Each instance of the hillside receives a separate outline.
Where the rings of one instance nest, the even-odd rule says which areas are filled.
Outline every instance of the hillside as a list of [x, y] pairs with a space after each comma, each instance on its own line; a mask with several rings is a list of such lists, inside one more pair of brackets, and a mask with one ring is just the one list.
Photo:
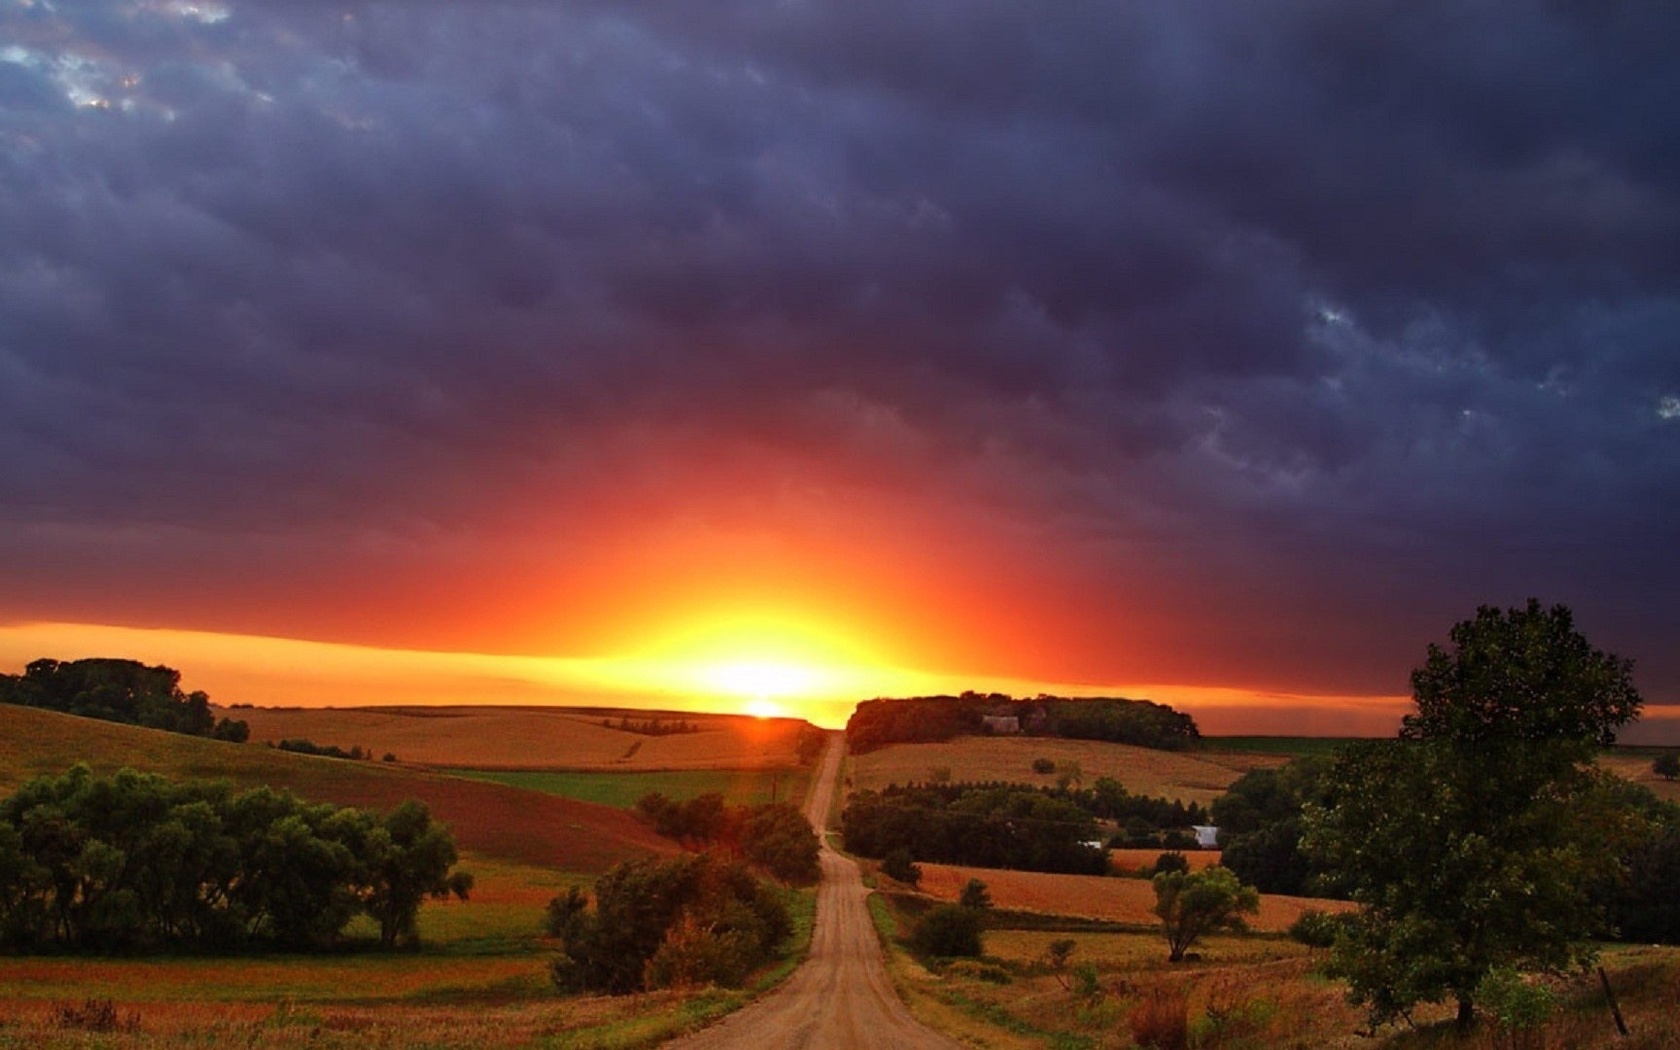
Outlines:
[[437, 818], [450, 825], [461, 848], [486, 855], [575, 872], [595, 873], [629, 857], [673, 852], [674, 847], [624, 811], [490, 783], [456, 778], [374, 762], [356, 762], [288, 754], [256, 744], [238, 745], [0, 704], [0, 793], [8, 793], [33, 775], [60, 772], [81, 760], [105, 774], [125, 766], [175, 777], [225, 778], [245, 787], [268, 783], [309, 799], [386, 810], [411, 797], [425, 802]]
[[[488, 769], [642, 771], [795, 766], [800, 720], [704, 714], [550, 707], [444, 706], [340, 708], [240, 708], [223, 712], [249, 723], [252, 742], [300, 738], [347, 749], [358, 744], [377, 756], [392, 752], [403, 761], [431, 766]], [[657, 717], [668, 723], [681, 719], [699, 728], [698, 732], [653, 736], [602, 724], [617, 723], [622, 715], [640, 722]]]
[[1004, 781], [1038, 785], [1054, 785], [1057, 775], [1033, 773], [1032, 762], [1041, 757], [1057, 763], [1077, 762], [1088, 787], [1097, 777], [1113, 777], [1133, 793], [1208, 804], [1248, 769], [1285, 765], [1289, 756], [1234, 752], [1170, 752], [1121, 744], [1036, 737], [960, 737], [943, 743], [894, 744], [850, 759], [850, 773], [853, 789], [879, 789], [887, 784], [928, 780], [932, 768], [947, 767], [956, 781]]

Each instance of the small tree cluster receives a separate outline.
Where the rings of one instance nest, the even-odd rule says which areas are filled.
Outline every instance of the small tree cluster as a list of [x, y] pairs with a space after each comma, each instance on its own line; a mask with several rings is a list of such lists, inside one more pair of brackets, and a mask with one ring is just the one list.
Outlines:
[[736, 987], [771, 958], [793, 929], [782, 891], [755, 878], [744, 865], [711, 852], [664, 860], [646, 859], [622, 863], [600, 877], [593, 887], [594, 907], [591, 911], [587, 894], [575, 887], [548, 905], [548, 932], [561, 940], [561, 953], [551, 964], [551, 978], [561, 990], [626, 994], [651, 988], [711, 984]]
[[816, 881], [820, 874], [819, 858], [820, 844], [805, 815], [792, 803], [780, 802], [736, 807], [727, 805], [720, 793], [707, 793], [685, 801], [674, 801], [655, 791], [637, 800], [637, 811], [652, 822], [658, 833], [698, 848], [715, 846], [750, 861], [784, 882], [805, 885]]
[[37, 777], [0, 805], [0, 940], [29, 951], [50, 947], [102, 950], [173, 947], [234, 947], [265, 942], [298, 949], [332, 945], [352, 918], [363, 913], [379, 924], [383, 945], [413, 940], [419, 908], [425, 897], [466, 896], [472, 877], [451, 870], [458, 858], [452, 838], [420, 802], [406, 802], [382, 819], [367, 811], [307, 803], [265, 787], [236, 793], [224, 782], [173, 783], [162, 777], [126, 770], [102, 779], [81, 764], [59, 777]]
[[80, 716], [241, 743], [250, 737], [247, 722], [215, 718], [207, 695], [201, 691], [186, 693], [180, 689], [180, 672], [165, 666], [148, 666], [135, 660], [104, 658], [63, 661], [45, 658], [28, 663], [22, 676], [0, 675], [0, 702], [47, 709]]
[[354, 745], [347, 751], [336, 745], [319, 745], [308, 739], [302, 738], [286, 738], [271, 746], [281, 751], [314, 756], [357, 761], [371, 760], [373, 754], [359, 745]]

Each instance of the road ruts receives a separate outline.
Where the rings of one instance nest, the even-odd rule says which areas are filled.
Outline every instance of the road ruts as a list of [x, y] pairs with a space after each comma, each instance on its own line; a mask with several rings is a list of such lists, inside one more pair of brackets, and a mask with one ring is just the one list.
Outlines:
[[[808, 958], [782, 986], [762, 999], [716, 1025], [666, 1044], [670, 1050], [722, 1050], [728, 1048], [767, 1050], [963, 1050], [961, 1044], [920, 1024], [912, 1017], [891, 984], [878, 938], [865, 902], [867, 893], [857, 864], [829, 849], [824, 837], [820, 860], [822, 872], [812, 944]], [[833, 733], [804, 811], [821, 836], [836, 785], [843, 751], [843, 735]]]

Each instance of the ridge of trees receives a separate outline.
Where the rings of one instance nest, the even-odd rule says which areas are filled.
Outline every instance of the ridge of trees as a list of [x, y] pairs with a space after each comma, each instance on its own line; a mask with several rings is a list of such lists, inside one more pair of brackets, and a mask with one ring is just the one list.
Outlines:
[[301, 801], [288, 792], [262, 787], [236, 792], [226, 781], [173, 781], [127, 768], [110, 777], [96, 777], [84, 763], [61, 775], [36, 777], [0, 804], [0, 944], [15, 950], [129, 951], [174, 948], [226, 950], [263, 946], [318, 950], [338, 943], [350, 919], [364, 914], [378, 924], [382, 947], [415, 942], [418, 911], [426, 898], [469, 894], [472, 876], [453, 870], [458, 858], [453, 838], [420, 801], [407, 801], [382, 817], [364, 810]]
[[818, 838], [800, 808], [785, 801], [742, 806], [727, 806], [721, 793], [710, 792], [685, 801], [674, 801], [655, 791], [639, 798], [635, 809], [652, 823], [657, 833], [695, 848], [718, 847], [734, 857], [740, 857], [760, 867], [783, 882], [801, 885], [813, 884], [820, 877]]
[[986, 721], [988, 717], [1015, 717], [1020, 735], [1105, 741], [1168, 750], [1184, 750], [1196, 746], [1201, 736], [1192, 716], [1152, 701], [1109, 697], [1069, 698], [1044, 695], [1022, 700], [1001, 693], [985, 694], [970, 691], [957, 696], [944, 695], [903, 698], [879, 698], [859, 703], [845, 728], [850, 752], [858, 755], [895, 743], [945, 741], [961, 735], [983, 735], [993, 732]]
[[0, 675], [0, 702], [51, 710], [69, 714], [178, 733], [243, 743], [250, 737], [246, 722], [225, 718], [217, 720], [211, 710], [209, 697], [203, 691], [185, 692], [180, 688], [180, 672], [164, 665], [150, 666], [131, 659], [93, 658], [66, 661], [44, 658], [28, 663], [22, 675]]

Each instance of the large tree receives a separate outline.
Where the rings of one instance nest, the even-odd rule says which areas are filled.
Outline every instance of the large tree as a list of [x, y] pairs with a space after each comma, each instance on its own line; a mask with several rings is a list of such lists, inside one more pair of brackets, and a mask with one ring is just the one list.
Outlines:
[[1630, 680], [1630, 663], [1592, 647], [1575, 629], [1569, 609], [1531, 601], [1522, 609], [1485, 608], [1452, 629], [1449, 647], [1430, 646], [1425, 664], [1411, 676], [1418, 711], [1404, 720], [1399, 740], [1343, 748], [1324, 782], [1324, 803], [1307, 806], [1304, 845], [1311, 857], [1362, 907], [1337, 944], [1333, 966], [1349, 981], [1352, 1000], [1368, 1005], [1373, 1024], [1404, 1017], [1419, 1003], [1453, 999], [1462, 1025], [1473, 1023], [1476, 986], [1494, 966], [1560, 971], [1591, 958], [1590, 937], [1601, 931], [1605, 918], [1593, 902], [1593, 886], [1616, 876], [1618, 838], [1637, 822], [1590, 764], [1590, 757], [1638, 714], [1641, 701]]

